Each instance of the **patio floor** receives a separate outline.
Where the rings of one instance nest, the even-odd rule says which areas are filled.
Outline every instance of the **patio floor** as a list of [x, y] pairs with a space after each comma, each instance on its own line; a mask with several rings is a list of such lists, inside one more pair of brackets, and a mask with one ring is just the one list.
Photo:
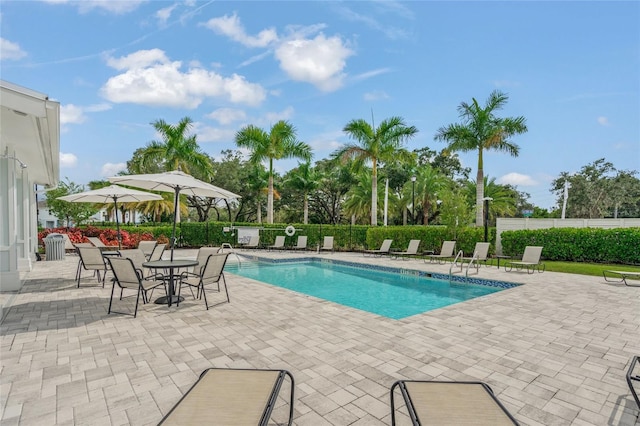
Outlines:
[[[77, 256], [67, 256], [64, 261], [37, 262], [33, 270], [25, 274], [21, 292], [0, 294], [2, 305], [0, 360], [0, 424], [5, 425], [156, 425], [206, 367], [289, 369], [295, 378], [294, 425], [390, 425], [389, 389], [396, 379], [479, 380], [489, 383], [500, 400], [522, 425], [639, 425], [638, 410], [623, 378], [632, 356], [640, 354], [640, 289], [605, 283], [602, 278], [545, 272], [530, 275], [482, 267], [478, 277], [517, 282], [525, 285], [400, 320], [393, 320], [233, 275], [227, 273], [231, 302], [206, 309], [190, 297], [178, 307], [152, 304], [142, 305], [137, 318], [107, 313], [111, 285], [103, 288], [87, 273], [79, 290], [74, 283]], [[306, 255], [448, 273], [450, 265], [433, 265], [421, 261], [366, 258], [357, 253], [311, 254]], [[195, 258], [196, 250], [176, 250], [176, 258]], [[295, 257], [301, 254], [259, 251], [262, 256]], [[274, 414], [276, 422], [282, 422], [287, 409], [280, 403]], [[408, 419], [401, 410], [398, 424], [407, 424]]]

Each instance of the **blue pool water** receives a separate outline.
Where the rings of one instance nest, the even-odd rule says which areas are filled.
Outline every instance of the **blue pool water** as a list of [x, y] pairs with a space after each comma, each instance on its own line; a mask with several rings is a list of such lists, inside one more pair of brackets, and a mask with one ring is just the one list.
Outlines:
[[413, 275], [408, 275], [329, 263], [309, 262], [286, 263], [244, 262], [240, 266], [227, 264], [225, 271], [245, 277], [362, 310], [394, 319], [400, 319], [503, 290], [503, 288], [465, 283], [451, 283], [447, 281]]

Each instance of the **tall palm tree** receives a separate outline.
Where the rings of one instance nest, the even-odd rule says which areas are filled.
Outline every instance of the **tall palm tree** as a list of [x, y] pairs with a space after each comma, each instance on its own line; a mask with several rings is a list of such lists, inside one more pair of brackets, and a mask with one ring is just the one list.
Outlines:
[[249, 125], [241, 129], [236, 133], [235, 140], [237, 146], [249, 149], [251, 151], [250, 158], [250, 162], [257, 164], [267, 160], [269, 164], [268, 170], [269, 174], [268, 194], [267, 203], [267, 223], [273, 224], [274, 172], [273, 167], [274, 161], [286, 158], [298, 158], [309, 162], [312, 158], [311, 148], [305, 143], [297, 140], [296, 131], [295, 127], [287, 121], [281, 120], [274, 124], [271, 128], [269, 133], [253, 125]]
[[343, 129], [356, 143], [346, 145], [335, 153], [334, 156], [343, 160], [354, 159], [360, 166], [366, 162], [371, 162], [371, 171], [372, 175], [371, 182], [372, 187], [371, 198], [371, 225], [377, 225], [377, 203], [378, 193], [377, 189], [378, 179], [378, 164], [390, 160], [400, 152], [403, 143], [419, 131], [413, 126], [407, 126], [401, 117], [392, 117], [381, 122], [379, 126], [375, 128], [363, 119], [355, 119], [348, 123]]
[[[139, 157], [132, 161], [131, 166], [138, 169], [138, 173], [144, 173], [157, 172], [158, 168], [164, 171], [180, 170], [189, 174], [197, 174], [209, 182], [213, 174], [213, 169], [210, 157], [201, 150], [196, 140], [196, 135], [187, 135], [192, 127], [192, 120], [188, 117], [183, 117], [177, 125], [168, 124], [160, 118], [151, 124], [162, 137], [162, 141], [152, 141], [138, 153]], [[176, 201], [181, 205], [177, 213], [177, 220], [180, 221], [180, 214], [186, 210], [180, 199]], [[156, 206], [159, 210], [163, 210], [163, 206]]]
[[309, 200], [309, 194], [318, 188], [319, 181], [319, 177], [314, 168], [311, 166], [310, 162], [300, 164], [296, 169], [293, 169], [286, 183], [294, 189], [300, 191], [303, 195], [303, 223], [308, 224]]
[[[428, 225], [430, 213], [435, 202], [437, 206], [438, 192], [447, 184], [447, 180], [445, 176], [429, 164], [426, 164], [419, 168], [416, 177], [415, 187], [417, 198], [422, 209], [423, 221], [424, 225]], [[413, 184], [408, 182], [407, 186]]]
[[483, 150], [493, 150], [505, 152], [515, 157], [519, 154], [519, 146], [511, 142], [509, 138], [515, 135], [525, 133], [527, 129], [525, 118], [521, 116], [502, 118], [497, 117], [493, 114], [505, 106], [509, 96], [497, 90], [492, 92], [486, 102], [484, 107], [480, 106], [474, 97], [471, 104], [461, 103], [458, 110], [462, 123], [455, 123], [439, 129], [434, 139], [447, 142], [449, 151], [460, 151], [465, 152], [478, 150], [478, 166], [476, 182], [476, 226], [483, 226], [484, 171], [483, 166]]

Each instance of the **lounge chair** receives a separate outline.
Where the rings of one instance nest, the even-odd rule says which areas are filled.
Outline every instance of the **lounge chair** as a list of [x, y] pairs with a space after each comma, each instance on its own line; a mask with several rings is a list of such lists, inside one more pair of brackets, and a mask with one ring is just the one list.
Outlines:
[[462, 257], [458, 259], [463, 263], [467, 263], [474, 262], [477, 270], [481, 262], [487, 265], [489, 248], [490, 248], [490, 243], [486, 242], [477, 242], [474, 249], [472, 256], [468, 257]]
[[364, 256], [379, 256], [388, 255], [393, 241], [392, 239], [385, 239], [381, 245], [382, 246], [378, 249], [370, 250], [365, 250], [363, 253]]
[[417, 255], [418, 250], [421, 240], [417, 239], [414, 239], [409, 242], [407, 250], [403, 252], [399, 252], [391, 251], [390, 254], [391, 258], [404, 258], [402, 259], [408, 258], [408, 257], [413, 255]]
[[448, 260], [452, 260], [454, 257], [454, 253], [456, 241], [444, 241], [439, 254], [430, 254], [425, 257], [425, 263], [428, 259], [430, 263], [431, 262], [438, 261], [438, 263], [444, 263]]
[[142, 250], [144, 254], [147, 259], [150, 257], [153, 250], [157, 244], [157, 241], [153, 240], [143, 240], [138, 243], [138, 248]]
[[240, 247], [244, 249], [253, 249], [260, 248], [260, 239], [259, 235], [255, 235], [257, 236], [252, 236], [250, 237], [248, 242], [244, 244], [243, 243]]
[[71, 241], [68, 235], [66, 234], [60, 234], [63, 235], [65, 246], [65, 253], [77, 253], [76, 248], [76, 247]]
[[215, 423], [221, 425], [255, 425], [266, 426], [269, 422], [285, 378], [289, 376], [291, 389], [289, 404], [289, 414], [288, 425], [292, 425], [294, 396], [294, 379], [291, 373], [285, 370], [237, 369], [227, 369], [211, 368], [204, 371], [196, 382], [158, 424], [165, 425], [198, 425]]
[[[136, 317], [139, 303], [140, 295], [143, 299], [143, 303], [148, 302], [147, 292], [161, 286], [166, 291], [165, 281], [162, 276], [156, 275], [154, 279], [144, 279], [141, 272], [135, 268], [133, 261], [129, 258], [123, 257], [109, 257], [108, 260], [114, 276], [112, 289], [108, 311], [108, 314], [113, 313], [128, 314]], [[136, 290], [136, 302], [133, 314], [122, 312], [112, 311], [113, 299], [116, 283], [120, 289], [120, 301], [123, 297], [123, 291], [126, 289]]]
[[[631, 271], [606, 270], [605, 270], [604, 269], [603, 274], [605, 281], [610, 282], [619, 283], [623, 283], [627, 286], [634, 287], [640, 287], [640, 283], [636, 284], [631, 284], [627, 282], [627, 278], [630, 278], [636, 280], [640, 279], [640, 271], [635, 272]], [[612, 277], [611, 275], [619, 276], [619, 278]], [[609, 274], [609, 276], [606, 275]]]
[[297, 240], [297, 244], [294, 246], [292, 246], [292, 250], [296, 251], [299, 250], [303, 251], [307, 250], [307, 240], [308, 240], [307, 236], [298, 236]]
[[[77, 285], [79, 289], [82, 270], [90, 270], [94, 272], [94, 275], [97, 275], [98, 282], [102, 282], [102, 286], [104, 287], [104, 283], [107, 271], [107, 264], [100, 249], [96, 247], [81, 246], [76, 248], [79, 258], [76, 275]], [[101, 270], [104, 274], [102, 278], [100, 274]]]
[[334, 250], [334, 237], [332, 236], [325, 236], [323, 240], [323, 244], [320, 248], [320, 251], [328, 251], [333, 252]]
[[540, 273], [544, 272], [545, 268], [544, 264], [540, 262], [541, 254], [543, 247], [541, 246], [526, 246], [524, 252], [523, 256], [521, 261], [510, 261], [505, 264], [505, 271], [511, 271], [515, 268], [518, 272], [526, 268], [527, 272], [531, 274], [537, 270]]
[[285, 236], [275, 236], [275, 241], [273, 245], [266, 247], [269, 249], [267, 250], [277, 249], [281, 250], [285, 248]]
[[638, 391], [636, 390], [636, 386], [640, 387], [640, 356], [634, 356], [631, 361], [629, 368], [626, 374], [626, 380], [631, 393], [637, 405], [640, 411], [640, 400], [638, 396]]
[[392, 426], [396, 425], [396, 410], [394, 398], [394, 388], [399, 388], [404, 400], [410, 418], [413, 425], [470, 425], [477, 426], [488, 425], [492, 426], [505, 425], [517, 425], [519, 424], [495, 396], [491, 388], [484, 382], [459, 382], [417, 381], [402, 380], [396, 382], [392, 385], [390, 394], [391, 402], [391, 422]]
[[197, 293], [193, 298], [204, 298], [206, 309], [208, 310], [209, 306], [206, 298], [205, 285], [212, 284], [216, 284], [218, 293], [221, 293], [220, 281], [222, 281], [226, 295], [226, 303], [230, 302], [226, 280], [223, 272], [229, 253], [217, 253], [209, 255], [201, 270], [201, 274], [195, 276], [191, 273], [183, 272], [180, 278], [178, 290], [178, 299], [177, 306], [179, 306], [180, 301], [181, 289], [183, 284], [197, 289]]

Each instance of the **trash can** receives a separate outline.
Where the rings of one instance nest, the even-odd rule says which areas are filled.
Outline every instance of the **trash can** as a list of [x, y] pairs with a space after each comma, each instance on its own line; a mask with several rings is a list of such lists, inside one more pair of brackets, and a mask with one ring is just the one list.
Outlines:
[[46, 261], [65, 260], [65, 240], [63, 235], [58, 233], [52, 233], [43, 239], [45, 245]]

